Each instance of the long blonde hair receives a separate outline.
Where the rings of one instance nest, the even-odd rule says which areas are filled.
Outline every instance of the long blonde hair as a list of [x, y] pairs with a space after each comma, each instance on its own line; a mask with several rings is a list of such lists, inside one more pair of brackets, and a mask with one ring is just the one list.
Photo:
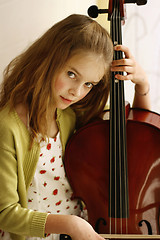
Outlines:
[[4, 72], [4, 82], [3, 80], [0, 96], [0, 108], [3, 108], [6, 104], [10, 105], [11, 109], [17, 105], [15, 104], [23, 103], [28, 106], [30, 119], [30, 125], [32, 132], [34, 138], [38, 132], [45, 136], [47, 132], [47, 126], [45, 127], [42, 120], [47, 119], [52, 94], [51, 89], [52, 83], [55, 77], [64, 66], [74, 51], [79, 50], [87, 50], [103, 56], [106, 64], [106, 69], [105, 74], [97, 86], [93, 88], [85, 98], [72, 106], [72, 107], [76, 113], [79, 120], [80, 126], [90, 121], [101, 113], [108, 98], [109, 86], [108, 80], [109, 76], [109, 68], [112, 60], [113, 50], [112, 42], [109, 35], [106, 30], [95, 21], [84, 15], [74, 14], [57, 23], [52, 27], [41, 37], [36, 41], [24, 52], [13, 60], [7, 67]]

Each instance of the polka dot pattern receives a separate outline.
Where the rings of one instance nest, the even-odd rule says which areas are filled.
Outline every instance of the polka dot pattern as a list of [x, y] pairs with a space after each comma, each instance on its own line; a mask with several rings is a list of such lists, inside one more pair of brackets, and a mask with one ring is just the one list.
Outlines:
[[[56, 214], [69, 214], [80, 215], [80, 207], [77, 200], [73, 200], [72, 196], [73, 194], [72, 190], [66, 177], [66, 176], [62, 159], [62, 147], [60, 139], [60, 135], [59, 132], [55, 139], [50, 138], [48, 143], [44, 142], [41, 142], [41, 150], [35, 174], [28, 191], [28, 208], [35, 211], [39, 211]], [[45, 239], [49, 240], [56, 238], [55, 233], [53, 238], [53, 233]], [[36, 240], [41, 238], [27, 238], [27, 240]]]

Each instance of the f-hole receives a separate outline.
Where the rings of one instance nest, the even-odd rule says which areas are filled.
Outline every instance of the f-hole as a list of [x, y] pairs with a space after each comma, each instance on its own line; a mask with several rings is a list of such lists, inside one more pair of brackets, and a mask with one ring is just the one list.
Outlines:
[[99, 218], [96, 223], [95, 226], [95, 230], [98, 234], [99, 232], [99, 225], [102, 223], [105, 227], [107, 223], [106, 222], [104, 218]]
[[138, 225], [140, 226], [138, 227], [142, 227], [143, 223], [145, 223], [147, 227], [148, 231], [148, 235], [152, 235], [152, 231], [151, 224], [146, 220], [141, 220]]

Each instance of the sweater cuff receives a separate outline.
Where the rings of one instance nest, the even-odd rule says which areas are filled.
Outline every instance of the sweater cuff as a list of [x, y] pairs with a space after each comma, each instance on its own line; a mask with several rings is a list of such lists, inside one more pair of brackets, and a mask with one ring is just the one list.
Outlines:
[[41, 238], [45, 237], [45, 227], [46, 221], [48, 214], [49, 213], [45, 213], [39, 212], [34, 211], [33, 214], [31, 226], [30, 231], [30, 235], [36, 237], [41, 237]]

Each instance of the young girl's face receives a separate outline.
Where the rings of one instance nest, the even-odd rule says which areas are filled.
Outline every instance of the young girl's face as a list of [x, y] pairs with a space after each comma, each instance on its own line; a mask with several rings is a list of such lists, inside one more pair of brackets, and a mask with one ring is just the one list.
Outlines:
[[56, 108], [64, 109], [71, 105], [71, 104], [75, 103], [79, 101], [87, 95], [95, 85], [97, 85], [104, 75], [104, 62], [102, 57], [93, 53], [89, 52], [81, 52], [81, 53], [73, 55], [67, 62], [64, 67], [57, 76], [57, 77], [53, 83], [52, 91], [53, 93], [53, 101]]

